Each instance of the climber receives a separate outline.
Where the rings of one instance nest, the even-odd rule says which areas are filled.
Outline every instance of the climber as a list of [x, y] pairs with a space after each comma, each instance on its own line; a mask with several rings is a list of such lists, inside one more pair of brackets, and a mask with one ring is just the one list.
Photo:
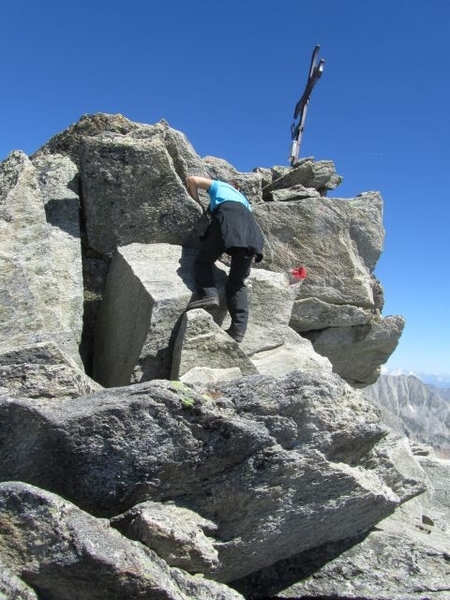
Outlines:
[[213, 268], [215, 261], [225, 252], [231, 256], [231, 264], [225, 291], [228, 311], [231, 317], [231, 325], [226, 332], [238, 343], [242, 341], [246, 331], [248, 319], [248, 299], [245, 279], [249, 276], [252, 259], [259, 263], [263, 257], [262, 251], [264, 239], [253, 215], [251, 207], [247, 199], [239, 190], [239, 185], [234, 181], [228, 183], [203, 177], [190, 175], [186, 180], [188, 191], [192, 198], [201, 205], [199, 198], [199, 188], [207, 191], [210, 197], [208, 211], [212, 217], [207, 229], [201, 238], [202, 243], [194, 264], [196, 285], [199, 298], [188, 305], [187, 309], [217, 307], [219, 303]]

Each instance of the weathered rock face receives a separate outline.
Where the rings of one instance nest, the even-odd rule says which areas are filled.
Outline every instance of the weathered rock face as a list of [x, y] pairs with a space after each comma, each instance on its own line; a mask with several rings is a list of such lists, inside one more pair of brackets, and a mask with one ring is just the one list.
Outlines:
[[[216, 274], [221, 306], [212, 317], [203, 310], [185, 313], [186, 307], [196, 290], [193, 277], [195, 253], [193, 249], [163, 243], [147, 245], [135, 244], [118, 248], [111, 265], [107, 280], [103, 302], [98, 313], [96, 329], [94, 363], [94, 378], [107, 387], [155, 379], [179, 379], [195, 368], [225, 369], [237, 367], [243, 375], [259, 373], [282, 375], [298, 369], [332, 370], [329, 361], [314, 352], [310, 342], [296, 334], [289, 326], [295, 292], [284, 274], [256, 269], [249, 275], [250, 314], [247, 334], [240, 347], [223, 331], [229, 324], [229, 317], [226, 309], [225, 286], [228, 268], [223, 262], [217, 262]], [[270, 304], [272, 311], [271, 319], [267, 319], [267, 308]], [[290, 354], [291, 360], [286, 360], [286, 354]]]
[[22, 483], [0, 483], [1, 541], [1, 556], [7, 567], [21, 577], [42, 595], [63, 600], [73, 598], [76, 587], [75, 597], [111, 599], [136, 598], [179, 600], [194, 598], [201, 600], [237, 600], [242, 597], [232, 590], [211, 581], [207, 582], [168, 568], [166, 563], [143, 545], [137, 545], [110, 528], [107, 522], [96, 519], [58, 496]]
[[0, 395], [4, 394], [11, 398], [19, 397], [56, 399], [75, 398], [93, 393], [102, 387], [85, 375], [84, 371], [77, 364], [61, 351], [59, 347], [51, 341], [27, 345], [23, 345], [13, 349], [4, 348], [0, 354]]
[[[373, 526], [426, 489], [429, 508], [435, 504], [429, 481], [440, 487], [440, 524], [446, 516], [442, 468], [406, 468], [408, 448], [389, 449], [383, 439], [387, 433], [374, 408], [354, 388], [373, 381], [401, 335], [402, 317], [381, 317], [382, 289], [372, 274], [383, 245], [382, 200], [374, 191], [348, 200], [324, 197], [341, 182], [331, 161], [300, 160], [293, 168], [275, 167], [242, 174], [225, 161], [212, 157], [200, 158], [184, 135], [162, 122], [152, 126], [133, 123], [119, 115], [88, 115], [53, 139], [31, 158], [15, 151], [0, 166], [0, 476], [0, 592], [8, 598], [74, 598], [102, 598], [238, 599], [239, 593], [215, 581], [227, 582], [249, 594], [246, 584], [255, 576], [255, 594], [273, 589], [272, 567], [299, 555], [333, 557], [368, 534]], [[221, 305], [216, 312], [184, 311], [194, 292], [193, 265], [199, 233], [207, 226], [199, 208], [186, 192], [185, 179], [189, 173], [238, 180], [251, 201], [266, 241], [266, 258], [249, 275], [250, 321], [245, 339], [239, 346], [223, 331], [230, 325], [223, 291], [229, 267], [224, 256], [215, 265]], [[301, 264], [309, 269], [304, 285], [291, 284], [287, 272]], [[441, 554], [428, 559], [440, 569]], [[299, 568], [292, 583], [306, 576]]]
[[214, 538], [207, 536], [208, 532], [213, 534], [217, 531], [217, 527], [213, 522], [203, 518], [191, 510], [171, 504], [166, 504], [148, 501], [135, 506], [124, 514], [112, 519], [111, 524], [129, 538], [140, 541], [153, 550], [171, 566], [180, 567], [191, 573], [210, 573], [219, 565], [218, 553], [214, 545]]
[[[380, 314], [382, 289], [374, 283], [373, 270], [382, 250], [384, 235], [382, 223], [382, 199], [378, 193], [370, 192], [349, 200], [325, 198], [323, 194], [337, 186], [341, 179], [335, 172], [333, 162], [303, 159], [293, 168], [255, 169], [254, 173], [240, 173], [225, 161], [211, 157], [200, 158], [183, 134], [172, 129], [163, 121], [153, 126], [133, 123], [119, 115], [94, 115], [83, 117], [80, 121], [49, 141], [32, 160], [40, 160], [56, 153], [67, 155], [77, 165], [84, 209], [87, 247], [109, 261], [117, 249], [137, 243], [149, 244], [162, 243], [182, 245], [185, 249], [197, 247], [196, 227], [200, 217], [199, 208], [188, 195], [184, 183], [187, 173], [237, 179], [255, 207], [255, 215], [266, 237], [265, 258], [259, 267], [271, 271], [285, 272], [301, 264], [308, 267], [309, 275], [292, 310], [291, 328], [302, 334], [319, 330], [322, 335], [310, 335], [316, 350], [330, 359], [336, 372], [356, 385], [366, 385], [377, 379], [380, 366], [390, 355], [398, 342], [403, 326], [402, 318], [384, 321]], [[364, 344], [358, 344], [357, 353], [363, 360], [354, 361], [352, 331], [345, 330], [366, 324], [373, 335], [366, 335]], [[341, 335], [350, 340], [339, 352], [339, 361], [332, 345], [325, 340], [336, 327], [345, 329]], [[85, 279], [89, 282], [91, 269], [98, 267], [87, 251], [85, 258]], [[363, 367], [365, 353], [371, 357]], [[205, 194], [201, 199], [206, 207], [207, 199]], [[139, 372], [135, 381], [143, 380]]]
[[[396, 513], [377, 524], [376, 529], [355, 544], [355, 540], [333, 547], [324, 548], [322, 553], [304, 553], [288, 561], [281, 562], [273, 568], [279, 573], [278, 582], [273, 572], [270, 580], [278, 585], [271, 588], [268, 572], [264, 573], [266, 584], [262, 586], [266, 594], [269, 589], [277, 598], [329, 597], [338, 598], [363, 598], [369, 600], [411, 600], [418, 599], [447, 600], [450, 593], [449, 574], [448, 507], [449, 476], [450, 462], [435, 458], [430, 450], [419, 449], [418, 463], [410, 460], [406, 463], [407, 453], [399, 460], [399, 453], [406, 442], [404, 438], [390, 443], [397, 463], [406, 477], [408, 473], [415, 478], [419, 475], [417, 469], [422, 466], [429, 476], [427, 493], [407, 502]], [[242, 590], [252, 585], [252, 594], [259, 586], [262, 579], [261, 574], [237, 586]], [[302, 581], [286, 587], [282, 582], [288, 583], [293, 572], [303, 572]], [[440, 492], [440, 498], [434, 498], [436, 489]], [[442, 502], [444, 488], [448, 498]]]
[[94, 377], [107, 387], [126, 385], [131, 382], [159, 378], [169, 378], [172, 358], [169, 347], [175, 326], [190, 300], [194, 287], [192, 266], [195, 254], [191, 249], [169, 244], [134, 244], [118, 249], [112, 262], [105, 290], [104, 299], [99, 311], [96, 328], [94, 364]]
[[52, 140], [37, 154], [38, 158], [54, 152], [66, 152], [78, 165], [86, 222], [86, 232], [88, 245], [104, 256], [111, 257], [117, 247], [135, 242], [154, 243], [196, 244], [197, 240], [192, 234], [201, 211], [187, 192], [184, 181], [190, 171], [200, 171], [206, 173], [201, 161], [183, 134], [170, 129], [164, 121], [153, 126], [131, 123], [122, 117], [104, 115], [85, 118]]
[[374, 302], [370, 275], [381, 253], [384, 235], [382, 224], [382, 200], [378, 193], [369, 193], [352, 200], [311, 197], [283, 202], [268, 202], [255, 208], [255, 214], [266, 236], [265, 262], [271, 269], [280, 270], [302, 263], [308, 267], [309, 273], [302, 290], [302, 297], [317, 297], [327, 303], [336, 305], [351, 304], [365, 308], [373, 308]]
[[[364, 600], [413, 600], [417, 598], [439, 600], [445, 600], [449, 597], [447, 549], [448, 545], [445, 533], [433, 532], [432, 536], [419, 521], [414, 525], [407, 526], [404, 519], [395, 516], [382, 521], [373, 532], [356, 546], [345, 550], [339, 558], [330, 562], [300, 583], [289, 586], [273, 598], [364, 598]], [[424, 557], [411, 569], [411, 557]], [[302, 557], [306, 561], [310, 557]], [[391, 568], [395, 563], [395, 570]]]
[[236, 368], [240, 371], [238, 375], [252, 375], [258, 372], [252, 362], [235, 341], [231, 338], [218, 326], [214, 324], [212, 316], [200, 309], [190, 311], [183, 316], [181, 324], [174, 347], [171, 379], [181, 379], [199, 367], [220, 369], [222, 371]]
[[[297, 374], [283, 378], [247, 377], [197, 392], [181, 383], [159, 381], [108, 390], [74, 401], [48, 402], [32, 400], [18, 400], [0, 403], [0, 443], [3, 449], [0, 480], [19, 480], [54, 492], [70, 500], [82, 509], [97, 515], [115, 516], [141, 502], [171, 502], [194, 511], [218, 527], [213, 534], [219, 562], [209, 574], [220, 581], [231, 581], [265, 567], [296, 552], [367, 531], [378, 521], [391, 513], [398, 504], [423, 490], [421, 478], [402, 484], [403, 476], [384, 458], [378, 461], [372, 453], [386, 431], [379, 426], [376, 412], [334, 374]], [[371, 458], [375, 463], [366, 468], [363, 463]]]
[[77, 174], [75, 165], [66, 157], [56, 155], [39, 159], [33, 164], [24, 153], [14, 152], [1, 165], [0, 178], [0, 348], [15, 349], [23, 345], [52, 340], [69, 356], [81, 366], [78, 346], [81, 340], [83, 305], [83, 287], [79, 219], [79, 199], [70, 187]]
[[375, 319], [364, 325], [357, 325], [350, 327], [334, 327], [319, 331], [304, 333], [305, 337], [311, 340], [316, 350], [329, 358], [334, 368], [343, 378], [356, 387], [363, 386], [376, 381], [381, 371], [380, 363], [384, 364], [395, 349], [404, 326], [404, 319], [400, 316], [392, 316], [382, 319]]

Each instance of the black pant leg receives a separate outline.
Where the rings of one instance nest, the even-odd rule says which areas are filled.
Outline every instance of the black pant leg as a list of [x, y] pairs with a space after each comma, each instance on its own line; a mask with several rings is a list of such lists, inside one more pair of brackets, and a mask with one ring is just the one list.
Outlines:
[[228, 280], [226, 286], [227, 305], [231, 318], [231, 327], [236, 331], [245, 335], [248, 319], [248, 298], [247, 289], [245, 285], [245, 280], [250, 273], [252, 258], [245, 248], [237, 248], [230, 251], [231, 257], [231, 265]]
[[211, 296], [218, 296], [213, 268], [216, 261], [223, 252], [224, 248], [222, 236], [219, 222], [214, 217], [210, 224], [205, 237], [202, 243], [195, 261], [194, 267], [197, 291], [200, 297]]

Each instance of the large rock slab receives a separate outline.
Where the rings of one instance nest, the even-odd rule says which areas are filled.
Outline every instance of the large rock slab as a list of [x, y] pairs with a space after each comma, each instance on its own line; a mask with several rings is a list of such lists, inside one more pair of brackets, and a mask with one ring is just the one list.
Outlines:
[[249, 375], [259, 373], [252, 362], [238, 344], [215, 323], [212, 316], [202, 309], [195, 309], [187, 312], [182, 318], [175, 342], [171, 372], [171, 379], [180, 379], [187, 374], [200, 367], [205, 367], [213, 369], [229, 369], [238, 368], [242, 375]]
[[[374, 285], [373, 271], [383, 248], [384, 232], [382, 224], [383, 200], [378, 192], [366, 192], [353, 199], [325, 198], [327, 191], [334, 189], [341, 181], [332, 161], [316, 161], [310, 157], [300, 160], [292, 167], [256, 168], [253, 173], [242, 173], [222, 159], [212, 157], [200, 158], [184, 134], [170, 127], [165, 121], [152, 125], [133, 123], [121, 115], [100, 114], [83, 116], [80, 121], [50, 140], [32, 159], [36, 161], [57, 153], [67, 155], [78, 167], [86, 220], [86, 276], [91, 280], [89, 268], [93, 263], [88, 254], [95, 253], [108, 262], [117, 248], [136, 243], [165, 243], [198, 247], [200, 207], [186, 194], [185, 179], [188, 173], [213, 177], [237, 179], [255, 207], [255, 216], [263, 231], [266, 241], [264, 262], [259, 267], [267, 270], [285, 272], [301, 264], [308, 267], [309, 275], [294, 309], [293, 327], [298, 333], [331, 327], [350, 327], [370, 323], [382, 308], [381, 286]], [[86, 328], [94, 328], [98, 300], [86, 305]], [[90, 365], [92, 337], [87, 329], [84, 337], [83, 360]], [[208, 201], [207, 193], [200, 192], [200, 200], [205, 208]], [[311, 318], [302, 319], [305, 310]], [[381, 352], [389, 353], [387, 345]]]
[[77, 192], [79, 187], [77, 167], [63, 154], [33, 159], [32, 163], [36, 170], [37, 178], [49, 228], [48, 235], [52, 253], [53, 267], [52, 271], [56, 280], [58, 298], [59, 316], [63, 328], [76, 333], [76, 342], [79, 343], [81, 336], [83, 309], [83, 288], [81, 246], [80, 215], [80, 200]]
[[199, 367], [194, 367], [185, 374], [180, 377], [181, 382], [190, 384], [194, 386], [216, 384], [220, 382], [236, 379], [241, 377], [242, 373], [239, 367], [223, 368]]
[[407, 439], [389, 436], [376, 445], [363, 462], [369, 468], [374, 468], [388, 485], [401, 497], [403, 502], [392, 515], [379, 522], [374, 530], [367, 535], [353, 537], [300, 553], [233, 583], [241, 593], [257, 598], [262, 597], [298, 598], [302, 597], [365, 598], [372, 600], [428, 598], [446, 600], [449, 542], [444, 529], [440, 529], [434, 521], [435, 512], [428, 501], [429, 482]]
[[[449, 550], [448, 537], [438, 532], [432, 535], [427, 531], [410, 524], [397, 516], [393, 516], [378, 524], [376, 530], [358, 544], [353, 544], [350, 549], [341, 548], [340, 557], [327, 562], [311, 576], [306, 569], [301, 569], [301, 556], [298, 561], [298, 573], [305, 575], [304, 580], [286, 588], [273, 597], [298, 599], [303, 597], [312, 598], [364, 598], [364, 600], [445, 600], [449, 598], [450, 587], [448, 581], [448, 554]], [[303, 564], [311, 563], [311, 556], [303, 556]], [[286, 570], [293, 569], [293, 564], [279, 565]], [[318, 564], [320, 559], [316, 556]]]
[[296, 301], [293, 307], [290, 325], [294, 330], [300, 333], [315, 330], [325, 329], [329, 327], [352, 327], [356, 325], [363, 325], [368, 323], [374, 319], [374, 311], [370, 309], [352, 305], [338, 305], [325, 302], [316, 297], [301, 298]]
[[[296, 355], [298, 360], [297, 367], [302, 368], [305, 364], [307, 347], [311, 366], [328, 365], [312, 348], [309, 342], [296, 335], [289, 326], [295, 293], [285, 274], [253, 269], [246, 282], [249, 296], [249, 324], [243, 343], [238, 346], [221, 330], [228, 327], [230, 319], [226, 309], [225, 289], [228, 267], [219, 260], [216, 264], [216, 278], [221, 306], [209, 318], [205, 311], [193, 311], [183, 316], [195, 289], [194, 272], [195, 250], [171, 244], [132, 244], [118, 249], [113, 259], [107, 280], [103, 302], [98, 313], [96, 332], [94, 364], [94, 379], [106, 387], [110, 387], [161, 378], [179, 379], [195, 368], [227, 369], [237, 366], [244, 375], [266, 371], [269, 355], [260, 354], [282, 346], [291, 355], [285, 369], [280, 369], [284, 359], [279, 356], [276, 371], [279, 376], [296, 369]], [[248, 359], [257, 354], [254, 364]]]
[[134, 123], [120, 115], [99, 114], [86, 115], [78, 122], [53, 138], [37, 153], [36, 158], [57, 152], [67, 154], [78, 166], [85, 210], [87, 242], [90, 247], [106, 257], [111, 257], [117, 247], [135, 243], [166, 243], [198, 245], [198, 238], [195, 232], [195, 225], [201, 213], [199, 206], [187, 193], [185, 178], [190, 173], [207, 176], [207, 171], [184, 134], [171, 128], [165, 120], [153, 125]]
[[332, 372], [332, 365], [328, 359], [316, 353], [310, 341], [303, 338], [291, 329], [287, 328], [283, 344], [274, 348], [254, 353], [251, 357], [252, 362], [255, 366], [259, 373], [276, 377], [280, 377], [296, 371], [318, 373], [322, 371], [328, 372]]
[[44, 398], [58, 400], [85, 396], [100, 390], [101, 386], [89, 378], [77, 364], [63, 353], [54, 342], [49, 341], [9, 348], [2, 346], [0, 352], [0, 394], [12, 398], [22, 397], [40, 399]]
[[182, 568], [191, 573], [207, 573], [214, 570], [218, 563], [218, 554], [213, 543], [213, 539], [206, 534], [216, 532], [217, 527], [214, 523], [203, 518], [191, 510], [172, 504], [157, 503], [149, 501], [137, 505], [125, 513], [112, 519], [110, 524], [129, 538], [140, 541], [153, 550], [171, 566]]
[[[242, 591], [250, 586], [253, 594], [261, 583], [261, 592], [275, 594], [278, 590], [280, 598], [296, 598], [305, 596], [366, 598], [370, 600], [414, 600], [418, 599], [447, 600], [450, 592], [449, 571], [450, 539], [448, 535], [448, 517], [443, 519], [442, 500], [449, 491], [449, 462], [430, 455], [413, 457], [410, 449], [408, 457], [406, 437], [387, 441], [388, 453], [407, 483], [409, 475], [416, 480], [424, 466], [426, 492], [402, 504], [392, 515], [378, 523], [376, 529], [364, 538], [335, 548], [333, 557], [330, 547], [321, 554], [302, 555], [286, 564], [280, 563], [270, 574], [266, 572], [264, 582], [259, 576], [237, 587]], [[287, 587], [280, 584], [289, 572], [288, 579], [294, 579], [297, 571], [297, 583]], [[436, 483], [439, 490], [435, 498], [435, 487]], [[441, 471], [441, 476], [435, 477], [436, 471]], [[303, 567], [309, 563], [310, 572]], [[311, 570], [315, 571], [311, 577]]]
[[314, 161], [313, 157], [306, 157], [301, 159], [292, 167], [274, 166], [271, 170], [272, 182], [267, 188], [267, 192], [301, 185], [307, 188], [314, 188], [319, 191], [324, 195], [329, 190], [335, 189], [342, 181], [342, 177], [337, 175], [333, 161], [329, 160]]
[[374, 307], [374, 298], [371, 274], [382, 251], [384, 236], [382, 221], [382, 198], [378, 193], [370, 192], [349, 200], [334, 198], [310, 198], [287, 202], [268, 202], [255, 207], [255, 215], [266, 237], [265, 258], [261, 266], [270, 270], [285, 271], [300, 265], [308, 267], [308, 276], [301, 290], [300, 298], [316, 297], [325, 302], [338, 305], [349, 304], [369, 309]]
[[206, 175], [206, 171], [202, 161], [198, 156], [184, 134], [170, 127], [168, 123], [163, 119], [158, 123], [154, 125], [133, 122], [120, 114], [96, 113], [83, 115], [77, 122], [71, 125], [62, 132], [55, 135], [36, 153], [33, 158], [53, 154], [61, 154], [69, 156], [74, 163], [80, 168], [83, 150], [83, 145], [87, 139], [100, 136], [106, 133], [113, 137], [132, 135], [137, 139], [141, 138], [145, 139], [164, 134], [167, 146], [175, 165], [183, 169], [185, 173], [196, 172]]
[[[94, 364], [94, 378], [106, 387], [125, 385], [134, 382], [170, 377], [172, 357], [172, 335], [195, 290], [193, 265], [195, 257], [195, 250], [168, 244], [132, 244], [118, 249], [113, 259], [108, 276], [103, 300], [98, 313], [96, 330]], [[217, 277], [224, 279], [225, 273], [217, 268]]]
[[113, 134], [125, 135], [131, 132], [139, 129], [139, 124], [133, 122], [120, 114], [95, 113], [97, 114], [84, 114], [76, 123], [72, 124], [63, 131], [54, 136], [41, 148], [34, 154], [33, 158], [53, 154], [61, 154], [69, 156], [74, 163], [79, 167], [80, 163], [81, 147], [86, 137], [94, 137], [107, 131]]
[[403, 504], [415, 497], [423, 495], [428, 489], [428, 483], [426, 475], [413, 453], [411, 447], [407, 438], [390, 434], [380, 442], [364, 460], [363, 464], [366, 468], [373, 469], [388, 485], [399, 497]]
[[322, 195], [315, 189], [298, 184], [291, 187], [275, 190], [274, 189], [271, 193], [272, 200], [276, 202], [287, 202], [301, 199], [314, 197], [318, 198]]
[[63, 351], [81, 366], [78, 348], [82, 333], [83, 291], [79, 218], [79, 198], [72, 190], [73, 181], [76, 176], [76, 167], [67, 157], [55, 156], [32, 163], [24, 153], [14, 151], [0, 166], [0, 344], [20, 346], [44, 338], [55, 341]]
[[[209, 383], [205, 369], [211, 370], [210, 379], [223, 380], [236, 378], [236, 368], [241, 375], [261, 374], [281, 377], [294, 371], [331, 372], [332, 366], [328, 359], [316, 353], [310, 342], [297, 334], [284, 323], [277, 323], [277, 319], [265, 320], [265, 328], [262, 321], [258, 327], [258, 317], [255, 325], [250, 318], [249, 331], [250, 343], [237, 344], [213, 321], [213, 317], [200, 308], [188, 312], [182, 319], [174, 347], [171, 378], [193, 383]], [[260, 350], [247, 355], [244, 350], [254, 347], [255, 340], [259, 340]], [[275, 334], [275, 332], [282, 336], [281, 342]], [[256, 271], [259, 276], [263, 271]]]
[[309, 334], [304, 334], [311, 340], [315, 350], [320, 354], [327, 357], [333, 365], [333, 370], [352, 385], [359, 386], [365, 386], [374, 383], [380, 374], [381, 365], [385, 363], [397, 346], [405, 324], [403, 317], [397, 316], [389, 316], [384, 318], [378, 318], [365, 325], [350, 327], [331, 327], [327, 329]]
[[115, 515], [147, 500], [162, 502], [182, 500], [182, 505], [217, 525], [216, 544], [220, 563], [213, 576], [222, 581], [234, 580], [301, 551], [368, 531], [377, 522], [391, 513], [402, 499], [387, 485], [372, 464], [366, 470], [361, 464], [385, 433], [373, 407], [334, 374], [297, 373], [281, 378], [250, 376], [198, 392], [182, 384], [158, 381], [104, 391], [76, 401], [47, 402], [26, 400], [0, 401], [0, 442], [3, 449], [0, 478], [4, 480], [19, 479], [57, 493], [96, 515]]
[[81, 167], [82, 186], [86, 216], [86, 230], [89, 245], [103, 255], [111, 257], [117, 247], [135, 243], [147, 243], [194, 244], [193, 232], [201, 212], [195, 201], [190, 198], [184, 182], [175, 171], [172, 159], [167, 149], [163, 135], [154, 131], [146, 138], [136, 137], [131, 133], [125, 136], [112, 136], [108, 133], [85, 139], [82, 146]]
[[292, 312], [295, 295], [285, 273], [277, 273], [254, 268], [246, 282], [249, 298], [249, 319], [247, 331], [241, 346], [244, 351], [250, 356], [258, 352], [281, 346], [285, 341], [288, 334], [288, 327]]
[[79, 509], [69, 502], [49, 492], [18, 482], [0, 483], [0, 511], [1, 515], [0, 538], [0, 557], [9, 569], [37, 591], [40, 597], [58, 598], [58, 600], [71, 600], [75, 597], [110, 600], [128, 598], [139, 598], [151, 600], [237, 600], [242, 597], [236, 592], [212, 581], [195, 578], [177, 569], [172, 569], [151, 550], [122, 536], [104, 520], [99, 520]]

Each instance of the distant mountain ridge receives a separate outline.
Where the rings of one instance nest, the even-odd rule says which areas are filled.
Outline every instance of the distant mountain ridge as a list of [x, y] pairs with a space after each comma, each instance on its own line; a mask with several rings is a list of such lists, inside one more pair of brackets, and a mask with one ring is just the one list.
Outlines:
[[432, 392], [436, 394], [443, 399], [450, 402], [450, 388], [447, 387], [445, 388], [435, 385], [427, 384], [426, 385]]
[[368, 400], [380, 408], [383, 421], [394, 430], [405, 435], [414, 441], [431, 445], [435, 450], [437, 454], [444, 458], [450, 458], [450, 404], [448, 400], [450, 396], [446, 389], [424, 384], [420, 379], [411, 375], [382, 375], [376, 383], [366, 388], [364, 394]]

